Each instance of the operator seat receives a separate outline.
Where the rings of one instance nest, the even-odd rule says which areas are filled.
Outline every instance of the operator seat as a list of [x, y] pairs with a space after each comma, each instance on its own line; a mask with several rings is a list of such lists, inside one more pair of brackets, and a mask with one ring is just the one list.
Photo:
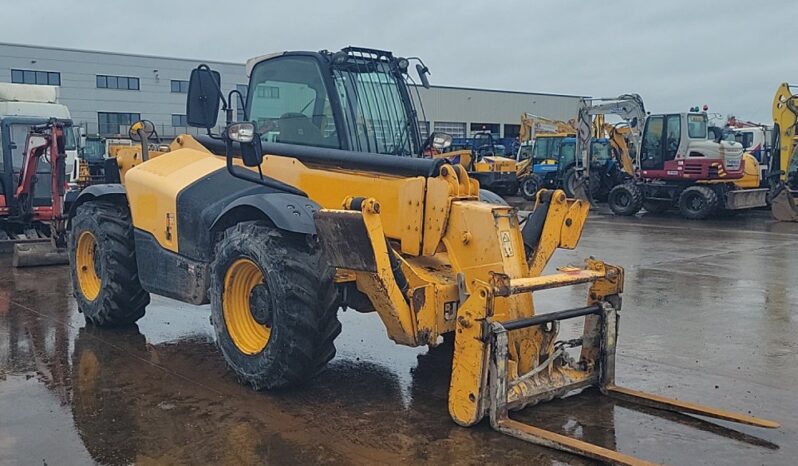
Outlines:
[[303, 145], [320, 146], [324, 146], [325, 142], [324, 138], [320, 130], [312, 122], [307, 116], [301, 113], [285, 113], [278, 119], [279, 132], [278, 142], [282, 143]]

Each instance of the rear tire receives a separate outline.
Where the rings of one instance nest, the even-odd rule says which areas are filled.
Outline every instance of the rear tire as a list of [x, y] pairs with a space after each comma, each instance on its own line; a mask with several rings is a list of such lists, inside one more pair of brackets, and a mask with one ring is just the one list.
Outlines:
[[637, 185], [633, 182], [629, 182], [616, 186], [609, 192], [607, 201], [610, 208], [615, 215], [628, 216], [634, 215], [641, 209], [643, 202], [643, 196], [641, 191]]
[[520, 188], [522, 196], [527, 200], [532, 201], [536, 201], [537, 192], [542, 189], [545, 183], [543, 179], [539, 175], [535, 174], [531, 174], [523, 180]]
[[264, 222], [251, 221], [238, 224], [228, 229], [217, 245], [215, 258], [211, 265], [210, 293], [212, 314], [211, 319], [222, 354], [239, 379], [258, 389], [276, 389], [300, 383], [316, 375], [335, 354], [334, 341], [342, 329], [337, 314], [338, 309], [337, 294], [333, 284], [335, 270], [327, 264], [319, 245], [308, 237], [286, 233]]
[[75, 217], [71, 221], [71, 227], [68, 243], [68, 251], [74, 296], [87, 322], [99, 326], [117, 326], [133, 324], [145, 314], [145, 309], [150, 301], [150, 295], [142, 288], [138, 277], [132, 224], [129, 210], [126, 205], [105, 201], [90, 201], [78, 206]]
[[679, 211], [684, 218], [695, 220], [705, 219], [715, 212], [718, 206], [718, 197], [716, 193], [712, 188], [705, 186], [691, 186], [682, 191], [679, 197]]

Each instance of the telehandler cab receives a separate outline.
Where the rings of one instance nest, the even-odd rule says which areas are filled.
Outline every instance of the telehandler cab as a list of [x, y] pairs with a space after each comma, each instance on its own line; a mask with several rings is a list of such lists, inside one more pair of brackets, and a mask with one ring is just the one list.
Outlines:
[[[416, 157], [417, 120], [404, 79], [409, 62], [384, 51], [348, 48], [338, 52], [287, 52], [251, 59], [246, 68], [250, 78], [243, 122], [233, 122], [232, 92], [224, 99], [219, 74], [202, 65], [191, 73], [186, 114], [191, 125], [208, 129], [208, 136], [180, 135], [166, 151], [148, 151], [146, 145], [117, 153], [117, 183], [89, 186], [71, 207], [70, 259], [76, 300], [89, 323], [104, 326], [129, 324], [143, 316], [151, 292], [196, 304], [211, 302], [212, 322], [222, 354], [238, 378], [258, 389], [285, 387], [311, 378], [336, 354], [333, 343], [341, 328], [336, 313], [342, 305], [363, 312], [378, 312], [392, 341], [408, 346], [437, 345], [442, 334], [454, 333], [454, 352], [448, 404], [451, 417], [460, 425], [471, 426], [488, 416], [494, 429], [530, 442], [617, 464], [645, 464], [637, 458], [515, 421], [508, 412], [595, 385], [610, 396], [668, 410], [775, 428], [774, 422], [647, 394], [614, 385], [614, 360], [624, 269], [590, 258], [582, 268], [568, 267], [546, 276], [541, 273], [557, 248], [576, 248], [589, 209], [587, 201], [567, 199], [562, 191], [540, 191], [534, 212], [521, 222], [514, 208], [480, 202], [479, 184], [464, 169], [445, 160]], [[533, 291], [589, 283], [586, 302], [558, 312], [534, 315]], [[557, 336], [560, 320], [585, 317], [582, 337], [561, 341]], [[221, 102], [228, 124], [220, 134], [213, 134]], [[429, 144], [446, 143], [443, 136], [429, 138]]]

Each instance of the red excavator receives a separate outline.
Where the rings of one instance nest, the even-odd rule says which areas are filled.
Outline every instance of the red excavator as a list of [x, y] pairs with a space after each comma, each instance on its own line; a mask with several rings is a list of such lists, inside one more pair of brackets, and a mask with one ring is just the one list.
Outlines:
[[[0, 239], [0, 249], [14, 248], [13, 265], [19, 267], [66, 264], [65, 243], [66, 238], [63, 211], [65, 184], [65, 157], [66, 131], [63, 123], [51, 119], [45, 124], [32, 126], [26, 138], [22, 161], [11, 160], [11, 150], [2, 150], [3, 157], [0, 166]], [[47, 179], [49, 184], [38, 184], [39, 179]], [[42, 160], [47, 161], [48, 167], [39, 167]], [[21, 168], [14, 170], [15, 165]]]

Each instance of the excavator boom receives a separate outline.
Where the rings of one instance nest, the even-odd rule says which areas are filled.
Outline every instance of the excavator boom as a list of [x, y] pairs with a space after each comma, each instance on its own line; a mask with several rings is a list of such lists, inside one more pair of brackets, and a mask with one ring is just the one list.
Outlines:
[[774, 122], [773, 137], [773, 148], [774, 154], [771, 158], [769, 172], [771, 187], [770, 199], [773, 217], [777, 220], [787, 222], [798, 222], [798, 156], [796, 156], [796, 126], [798, 122], [798, 95], [793, 93], [794, 86], [787, 83], [782, 83], [777, 90], [773, 103], [772, 113]]

